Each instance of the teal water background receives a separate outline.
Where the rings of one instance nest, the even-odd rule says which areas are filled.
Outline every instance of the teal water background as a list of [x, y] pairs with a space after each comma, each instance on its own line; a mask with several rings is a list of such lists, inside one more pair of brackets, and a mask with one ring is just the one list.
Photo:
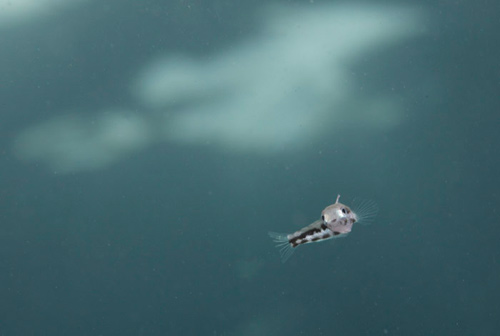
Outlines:
[[[12, 1], [0, 3], [0, 335], [495, 335], [500, 327], [499, 175], [498, 171], [500, 86], [498, 4], [491, 2], [373, 1], [365, 3], [314, 1], [128, 1]], [[323, 208], [334, 202], [337, 193], [346, 204], [359, 197], [376, 201], [380, 210], [372, 225], [357, 225], [346, 239], [302, 246], [284, 265], [267, 231], [292, 232], [318, 219]]]

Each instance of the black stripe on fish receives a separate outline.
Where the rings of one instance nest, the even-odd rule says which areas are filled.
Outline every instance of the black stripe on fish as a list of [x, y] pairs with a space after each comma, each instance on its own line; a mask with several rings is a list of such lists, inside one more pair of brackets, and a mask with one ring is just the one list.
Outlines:
[[[332, 237], [332, 231], [325, 227], [324, 229], [314, 228], [303, 233], [295, 237], [292, 237], [289, 241], [292, 247], [295, 247], [302, 244], [319, 241], [327, 239]], [[321, 227], [323, 228], [323, 224]]]

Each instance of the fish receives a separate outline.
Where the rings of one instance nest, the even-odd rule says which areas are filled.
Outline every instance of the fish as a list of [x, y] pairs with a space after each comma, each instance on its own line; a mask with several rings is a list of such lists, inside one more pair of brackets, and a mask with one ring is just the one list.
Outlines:
[[372, 201], [362, 201], [356, 208], [355, 212], [349, 207], [339, 202], [340, 196], [338, 194], [335, 203], [326, 207], [321, 213], [321, 219], [315, 221], [311, 224], [293, 233], [288, 234], [284, 233], [268, 232], [269, 236], [277, 243], [276, 247], [280, 248], [281, 261], [284, 263], [289, 259], [298, 246], [310, 243], [314, 243], [347, 236], [351, 231], [354, 223], [367, 222], [377, 215], [378, 211], [378, 206]]

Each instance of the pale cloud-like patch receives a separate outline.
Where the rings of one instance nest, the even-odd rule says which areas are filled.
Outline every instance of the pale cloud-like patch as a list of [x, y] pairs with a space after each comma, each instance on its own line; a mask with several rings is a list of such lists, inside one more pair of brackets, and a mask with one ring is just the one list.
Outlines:
[[112, 110], [103, 112], [95, 117], [85, 117], [73, 114], [54, 119], [27, 129], [17, 137], [15, 147], [19, 157], [26, 160], [41, 161], [46, 161], [56, 173], [65, 173], [82, 170], [93, 170], [102, 168], [118, 160], [127, 155], [143, 148], [153, 140], [150, 135], [150, 122], [135, 114], [126, 111]]
[[54, 14], [58, 11], [82, 2], [83, 0], [0, 0], [0, 27], [5, 26], [22, 23], [45, 16]]
[[[331, 5], [288, 9], [277, 7], [266, 13], [261, 34], [252, 40], [246, 41], [208, 59], [194, 59], [183, 55], [167, 56], [147, 66], [136, 83], [136, 93], [145, 106], [176, 113], [164, 122], [164, 138], [169, 141], [194, 144], [209, 143], [231, 149], [258, 152], [270, 152], [300, 147], [328, 132], [342, 131], [345, 126], [356, 122], [362, 126], [371, 126], [378, 129], [396, 126], [400, 121], [399, 105], [388, 97], [360, 96], [350, 73], [357, 61], [369, 59], [371, 53], [422, 33], [420, 25], [420, 13], [409, 8], [393, 7]], [[174, 109], [175, 104], [182, 104], [182, 109]]]
[[64, 172], [100, 169], [157, 141], [195, 146], [210, 144], [215, 148], [264, 155], [305, 148], [316, 140], [327, 136], [331, 139], [345, 132], [379, 132], [399, 125], [403, 117], [402, 108], [393, 96], [359, 90], [350, 72], [362, 61], [369, 67], [370, 55], [423, 33], [421, 26], [421, 13], [406, 7], [383, 7], [371, 5], [311, 5], [306, 7], [294, 8], [275, 7], [265, 12], [261, 30], [254, 38], [234, 44], [226, 50], [201, 58], [178, 54], [165, 55], [144, 66], [131, 86], [135, 97], [143, 108], [142, 114], [124, 111], [96, 112], [92, 120], [81, 116], [61, 117], [27, 129], [17, 139], [16, 148], [20, 157], [27, 160], [44, 161], [53, 169]]

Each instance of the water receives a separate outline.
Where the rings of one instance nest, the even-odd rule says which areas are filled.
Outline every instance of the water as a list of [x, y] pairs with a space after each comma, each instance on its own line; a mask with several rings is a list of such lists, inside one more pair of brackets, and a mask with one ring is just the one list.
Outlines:
[[[12, 0], [0, 3], [1, 116], [0, 195], [0, 335], [493, 335], [500, 326], [498, 225], [497, 112], [499, 105], [497, 18], [498, 5], [484, 1], [466, 3], [402, 2], [275, 2], [113, 1], [82, 0], [73, 2]], [[348, 238], [302, 247], [283, 265], [267, 231], [291, 232], [319, 218], [321, 210], [340, 194], [348, 206], [356, 198], [372, 199], [381, 209], [372, 224], [355, 226]]]

